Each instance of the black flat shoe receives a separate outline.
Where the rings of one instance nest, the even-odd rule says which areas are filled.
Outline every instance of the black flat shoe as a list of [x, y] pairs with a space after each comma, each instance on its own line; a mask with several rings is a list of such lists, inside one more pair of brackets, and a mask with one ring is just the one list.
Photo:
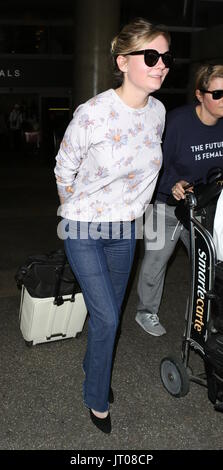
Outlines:
[[99, 418], [93, 413], [91, 409], [89, 409], [90, 415], [90, 417], [93, 423], [97, 428], [103, 432], [108, 434], [111, 433], [111, 420], [110, 413], [105, 417], [107, 418]]
[[110, 404], [114, 403], [114, 394], [112, 389], [111, 386], [109, 392], [109, 396], [108, 400]]

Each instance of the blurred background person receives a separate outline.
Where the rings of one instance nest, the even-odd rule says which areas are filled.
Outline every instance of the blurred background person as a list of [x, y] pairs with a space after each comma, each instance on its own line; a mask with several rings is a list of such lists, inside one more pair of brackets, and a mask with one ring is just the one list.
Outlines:
[[15, 104], [9, 115], [9, 119], [10, 139], [10, 145], [11, 149], [15, 151], [19, 151], [21, 149], [22, 137], [22, 133], [23, 115], [19, 105]]

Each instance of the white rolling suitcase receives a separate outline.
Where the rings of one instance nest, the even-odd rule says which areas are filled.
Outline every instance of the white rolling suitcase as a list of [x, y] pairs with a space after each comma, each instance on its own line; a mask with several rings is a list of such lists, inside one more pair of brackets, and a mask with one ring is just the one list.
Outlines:
[[52, 341], [75, 337], [82, 331], [87, 313], [87, 309], [84, 300], [83, 295], [80, 291], [74, 295], [65, 295], [55, 300], [55, 297], [41, 298], [32, 297], [24, 286], [22, 286], [20, 309], [20, 328], [24, 339], [27, 345], [30, 346], [40, 343], [50, 342]]

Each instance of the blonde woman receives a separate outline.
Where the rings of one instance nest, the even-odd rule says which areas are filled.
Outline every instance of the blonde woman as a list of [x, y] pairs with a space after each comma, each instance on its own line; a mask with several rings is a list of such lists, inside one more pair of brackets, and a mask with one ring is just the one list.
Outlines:
[[61, 214], [66, 222], [67, 237], [65, 241], [65, 248], [69, 262], [80, 284], [89, 313], [87, 349], [83, 364], [85, 379], [83, 388], [85, 405], [89, 408], [91, 420], [101, 431], [107, 433], [111, 433], [111, 422], [109, 405], [113, 400], [111, 385], [111, 371], [114, 346], [121, 308], [133, 260], [135, 247], [135, 220], [142, 215], [152, 196], [162, 162], [161, 142], [165, 119], [165, 110], [163, 104], [150, 95], [161, 87], [172, 63], [172, 57], [169, 51], [170, 39], [169, 34], [161, 28], [154, 26], [147, 21], [139, 18], [126, 25], [113, 41], [111, 50], [115, 71], [119, 84], [116, 89], [110, 89], [94, 97], [77, 108], [64, 136], [56, 160], [55, 172], [61, 204]]

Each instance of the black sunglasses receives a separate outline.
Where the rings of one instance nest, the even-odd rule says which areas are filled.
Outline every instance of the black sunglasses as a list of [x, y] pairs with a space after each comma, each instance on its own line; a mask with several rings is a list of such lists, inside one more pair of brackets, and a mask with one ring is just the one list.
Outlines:
[[164, 64], [167, 68], [171, 67], [173, 63], [173, 58], [172, 53], [168, 51], [162, 54], [155, 50], [151, 49], [147, 49], [138, 51], [129, 52], [131, 53], [125, 55], [144, 55], [144, 60], [146, 65], [150, 67], [152, 67], [156, 65], [159, 60], [160, 56], [161, 57]]
[[214, 100], [218, 100], [222, 98], [223, 96], [223, 90], [215, 90], [211, 91], [202, 89], [199, 90], [203, 93], [208, 93], [212, 95], [212, 99]]

